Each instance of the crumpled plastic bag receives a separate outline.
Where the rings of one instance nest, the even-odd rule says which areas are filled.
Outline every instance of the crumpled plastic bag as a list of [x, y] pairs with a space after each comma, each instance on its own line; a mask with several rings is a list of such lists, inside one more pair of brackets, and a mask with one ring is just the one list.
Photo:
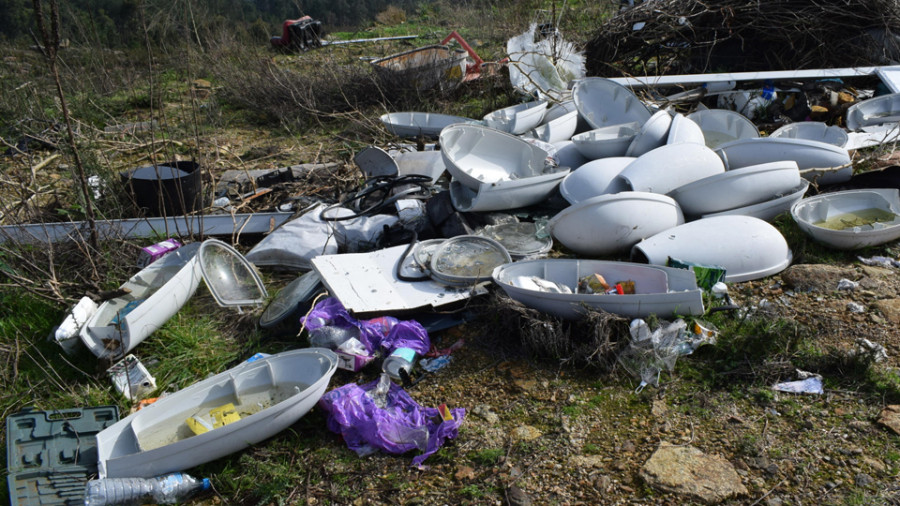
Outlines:
[[[321, 219], [319, 214], [329, 206], [325, 204], [319, 204], [312, 207], [300, 217], [288, 222], [265, 237], [245, 255], [246, 259], [257, 266], [268, 266], [285, 269], [309, 270], [312, 266], [310, 260], [317, 255], [338, 254], [338, 244], [332, 224]], [[353, 213], [348, 210], [343, 211], [348, 214]]]
[[528, 31], [508, 40], [507, 51], [510, 60], [508, 65], [512, 86], [529, 94], [535, 92], [541, 97], [560, 98], [567, 90], [569, 81], [585, 77], [585, 58], [582, 52], [578, 51], [574, 44], [565, 41], [555, 33], [534, 42], [537, 23], [532, 23]]
[[359, 332], [359, 339], [366, 348], [370, 355], [380, 348], [384, 348], [389, 352], [401, 347], [412, 348], [418, 355], [425, 355], [430, 349], [431, 345], [427, 330], [419, 323], [413, 320], [402, 321], [390, 316], [379, 317], [367, 320], [358, 320], [351, 316], [336, 297], [329, 297], [316, 304], [309, 314], [301, 319], [308, 331], [313, 332], [326, 325], [330, 325], [345, 329], [356, 328]]
[[719, 331], [711, 324], [697, 320], [689, 326], [684, 320], [679, 319], [671, 323], [661, 320], [654, 331], [643, 319], [634, 319], [630, 325], [631, 340], [627, 348], [622, 351], [617, 358], [618, 362], [631, 374], [642, 381], [635, 391], [641, 392], [647, 385], [658, 387], [661, 371], [672, 371], [679, 356], [691, 354], [700, 346], [706, 344], [715, 344]]
[[378, 383], [374, 381], [364, 385], [348, 384], [328, 392], [317, 403], [327, 413], [327, 426], [331, 431], [342, 435], [349, 448], [362, 457], [379, 450], [394, 454], [401, 454], [414, 449], [424, 452], [413, 458], [412, 465], [419, 466], [442, 446], [447, 439], [455, 439], [467, 411], [463, 408], [449, 410], [453, 420], [445, 420], [438, 408], [425, 408], [415, 402], [404, 389], [390, 382], [385, 408], [379, 408], [369, 393], [375, 389]]

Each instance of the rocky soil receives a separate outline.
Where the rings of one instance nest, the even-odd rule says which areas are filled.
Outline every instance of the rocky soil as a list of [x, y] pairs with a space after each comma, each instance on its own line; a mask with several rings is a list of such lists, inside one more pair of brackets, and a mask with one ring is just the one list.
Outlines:
[[[742, 361], [730, 355], [731, 365], [722, 365], [722, 351], [709, 346], [679, 360], [674, 371], [661, 376], [661, 388], [634, 393], [637, 381], [620, 369], [591, 368], [522, 354], [517, 328], [501, 332], [483, 322], [490, 314], [432, 337], [440, 348], [465, 339], [447, 367], [428, 375], [409, 391], [420, 404], [468, 408], [461, 433], [418, 469], [410, 467], [410, 456], [375, 455], [361, 459], [345, 448], [338, 437], [323, 430], [320, 412], [306, 417], [295, 430], [311, 432], [299, 441], [319, 449], [302, 451], [298, 472], [305, 482], [293, 483], [298, 503], [317, 504], [790, 504], [897, 504], [900, 500], [900, 419], [896, 383], [900, 341], [896, 308], [900, 286], [895, 269], [865, 266], [858, 262], [840, 265], [798, 264], [767, 280], [730, 285], [734, 299], [743, 309], [719, 321], [786, 321], [785, 331], [805, 328], [810, 340], [784, 354], [776, 348], [769, 359]], [[817, 367], [826, 382], [823, 394], [793, 394], [773, 391], [775, 382], [798, 379], [792, 360]], [[358, 376], [341, 372], [332, 384], [374, 379], [374, 372]], [[876, 387], [877, 378], [892, 378], [894, 390]], [[859, 284], [846, 289], [836, 288], [845, 279]], [[266, 453], [264, 447], [248, 450], [256, 458]], [[875, 346], [859, 346], [859, 339], [866, 339]], [[723, 340], [717, 346], [736, 346], [733, 341]], [[728, 331], [742, 333], [740, 325]]]

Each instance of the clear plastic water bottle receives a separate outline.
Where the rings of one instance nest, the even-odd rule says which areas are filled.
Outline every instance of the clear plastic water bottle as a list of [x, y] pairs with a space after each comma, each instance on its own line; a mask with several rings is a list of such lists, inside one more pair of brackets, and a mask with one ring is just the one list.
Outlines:
[[197, 492], [210, 489], [209, 479], [205, 478], [201, 480], [182, 473], [172, 473], [172, 474], [150, 478], [110, 478], [91, 480], [87, 483], [84, 506], [137, 505], [150, 503], [171, 504], [181, 502]]
[[375, 389], [367, 393], [377, 407], [383, 409], [387, 407], [387, 397], [391, 383], [390, 377], [385, 373], [381, 373], [383, 374], [379, 377], [379, 381]]
[[383, 372], [389, 375], [394, 381], [403, 381], [403, 375], [408, 379], [415, 362], [416, 354], [414, 349], [402, 347], [396, 349], [384, 360], [382, 368]]

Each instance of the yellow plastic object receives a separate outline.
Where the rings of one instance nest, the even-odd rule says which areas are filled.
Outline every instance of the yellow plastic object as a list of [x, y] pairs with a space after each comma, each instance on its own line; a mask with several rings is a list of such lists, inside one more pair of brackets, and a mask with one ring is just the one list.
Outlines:
[[[214, 408], [209, 411], [209, 419], [204, 418], [200, 415], [194, 415], [186, 420], [187, 425], [195, 435], [202, 434], [209, 431], [240, 420], [241, 418], [232, 402], [227, 404]], [[208, 420], [211, 418], [212, 423]]]
[[214, 428], [217, 428], [240, 420], [241, 417], [236, 410], [234, 404], [229, 403], [220, 407], [210, 410], [210, 414], [215, 421]]

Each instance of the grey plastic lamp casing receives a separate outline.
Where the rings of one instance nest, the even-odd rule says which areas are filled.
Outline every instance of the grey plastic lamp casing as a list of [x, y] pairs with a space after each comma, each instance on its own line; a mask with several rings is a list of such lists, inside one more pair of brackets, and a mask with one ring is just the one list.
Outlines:
[[322, 290], [321, 278], [316, 271], [310, 271], [298, 277], [279, 291], [263, 312], [259, 319], [259, 325], [263, 328], [272, 328], [284, 322], [294, 314], [298, 319], [302, 314], [297, 309], [309, 307], [302, 303], [308, 301], [316, 293]]

